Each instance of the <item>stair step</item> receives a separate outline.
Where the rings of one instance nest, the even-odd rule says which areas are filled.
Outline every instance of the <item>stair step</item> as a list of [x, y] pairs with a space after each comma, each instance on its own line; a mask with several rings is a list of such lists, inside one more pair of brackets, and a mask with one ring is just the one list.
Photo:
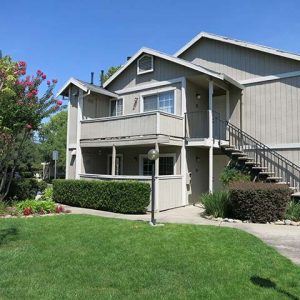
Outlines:
[[231, 155], [234, 156], [246, 156], [248, 155], [242, 152], [232, 152]]
[[254, 166], [256, 167], [252, 167], [252, 169], [257, 170], [267, 170], [268, 168], [267, 167], [259, 166]]
[[245, 165], [258, 165], [256, 166], [260, 165], [260, 163], [255, 161], [247, 161], [246, 160]]
[[275, 177], [269, 177], [265, 180], [269, 180], [268, 181], [270, 180], [273, 181], [280, 180], [283, 178], [281, 177], [277, 177], [273, 176]]
[[274, 172], [263, 171], [258, 173], [260, 174], [258, 175], [274, 175], [275, 173]]
[[300, 197], [300, 192], [295, 192], [297, 193], [294, 193], [290, 196], [295, 197]]
[[276, 182], [276, 184], [287, 185], [289, 185], [289, 182], [285, 182], [279, 181], [281, 182]]
[[297, 187], [289, 187], [291, 190], [296, 191], [297, 189]]
[[255, 159], [252, 158], [247, 156], [244, 156], [236, 158], [239, 160], [246, 161], [251, 161]]
[[244, 151], [237, 149], [233, 147], [234, 148], [229, 148], [228, 147], [224, 148], [225, 151], [232, 152], [240, 152], [240, 153]]

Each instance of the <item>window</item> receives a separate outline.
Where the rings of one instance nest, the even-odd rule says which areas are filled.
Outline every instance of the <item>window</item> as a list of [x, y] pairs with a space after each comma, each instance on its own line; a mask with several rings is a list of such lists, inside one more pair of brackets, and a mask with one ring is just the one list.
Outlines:
[[173, 114], [174, 114], [174, 90], [170, 91], [164, 92], [158, 94], [146, 96], [143, 97], [144, 111], [145, 112], [149, 111], [158, 110]]
[[[175, 175], [175, 154], [161, 154], [159, 158], [159, 174], [160, 176], [167, 175]], [[141, 167], [141, 172], [143, 176], [151, 176], [152, 174], [152, 162], [145, 156], [141, 156], [141, 161], [140, 159]]]
[[139, 60], [138, 58], [137, 65], [137, 74], [142, 74], [150, 72], [154, 71], [153, 70], [153, 56], [145, 54]]
[[113, 116], [119, 116], [123, 114], [123, 99], [114, 99], [110, 101], [110, 115]]

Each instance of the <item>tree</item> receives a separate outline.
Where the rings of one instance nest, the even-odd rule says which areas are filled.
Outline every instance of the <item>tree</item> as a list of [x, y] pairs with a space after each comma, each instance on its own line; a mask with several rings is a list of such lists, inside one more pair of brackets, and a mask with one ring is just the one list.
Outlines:
[[120, 65], [118, 66], [111, 66], [103, 76], [103, 84], [106, 81], [116, 72], [123, 66]]
[[58, 80], [47, 81], [47, 87], [46, 91], [42, 97], [38, 95], [41, 84], [46, 80], [46, 76], [42, 71], [38, 70], [36, 74], [32, 76], [26, 75], [26, 64], [24, 61], [14, 62], [10, 57], [6, 56], [0, 59], [0, 200], [4, 199], [8, 193], [13, 176], [21, 154], [25, 144], [32, 135], [33, 131], [38, 129], [43, 119], [47, 117], [58, 109], [62, 103], [60, 100], [56, 100], [53, 96], [53, 90]]
[[39, 134], [39, 140], [40, 142], [39, 147], [39, 151], [42, 159], [47, 162], [52, 161], [52, 151], [56, 149], [59, 153], [59, 158], [57, 162], [58, 173], [64, 173], [66, 165], [66, 153], [67, 131], [67, 112], [68, 111], [64, 110], [52, 116], [49, 122], [42, 125]]

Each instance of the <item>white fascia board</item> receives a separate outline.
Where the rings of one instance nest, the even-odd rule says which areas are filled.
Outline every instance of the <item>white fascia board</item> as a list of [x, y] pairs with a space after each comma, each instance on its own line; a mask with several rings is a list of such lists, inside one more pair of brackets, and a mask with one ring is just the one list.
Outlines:
[[207, 38], [235, 45], [251, 49], [267, 53], [283, 57], [300, 61], [300, 55], [298, 54], [291, 53], [277, 49], [261, 45], [259, 45], [242, 41], [225, 37], [217, 35], [204, 32], [201, 32], [185, 45], [174, 54], [175, 57], [178, 57], [194, 44], [202, 38]]
[[286, 78], [296, 77], [300, 76], [300, 71], [292, 71], [294, 72], [290, 72], [277, 74], [266, 76], [252, 78], [239, 81], [239, 83], [244, 85], [256, 83], [263, 82], [272, 81], [281, 79]]
[[87, 92], [87, 88], [75, 79], [76, 78], [71, 77], [58, 92], [57, 91], [56, 97], [60, 96], [64, 91], [70, 84], [73, 84], [84, 91], [85, 92]]
[[218, 79], [223, 80], [224, 76], [223, 75], [194, 64], [185, 60], [163, 53], [157, 51], [152, 49], [146, 48], [141, 48], [138, 52], [127, 61], [125, 65], [124, 65], [112, 76], [105, 82], [103, 86], [104, 88], [106, 87], [118, 76], [129, 66], [143, 53], [149, 54], [175, 63], [194, 70], [200, 72]]

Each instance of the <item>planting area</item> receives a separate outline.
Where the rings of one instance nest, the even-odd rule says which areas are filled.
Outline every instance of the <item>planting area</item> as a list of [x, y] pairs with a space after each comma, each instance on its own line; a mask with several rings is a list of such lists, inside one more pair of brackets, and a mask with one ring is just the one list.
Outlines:
[[127, 221], [80, 215], [59, 215], [49, 218], [22, 218], [0, 219], [0, 299], [214, 299], [298, 299], [300, 292], [299, 280], [300, 276], [300, 268], [295, 265], [255, 237], [239, 230], [219, 227], [169, 224], [161, 227], [151, 227], [147, 223]]

